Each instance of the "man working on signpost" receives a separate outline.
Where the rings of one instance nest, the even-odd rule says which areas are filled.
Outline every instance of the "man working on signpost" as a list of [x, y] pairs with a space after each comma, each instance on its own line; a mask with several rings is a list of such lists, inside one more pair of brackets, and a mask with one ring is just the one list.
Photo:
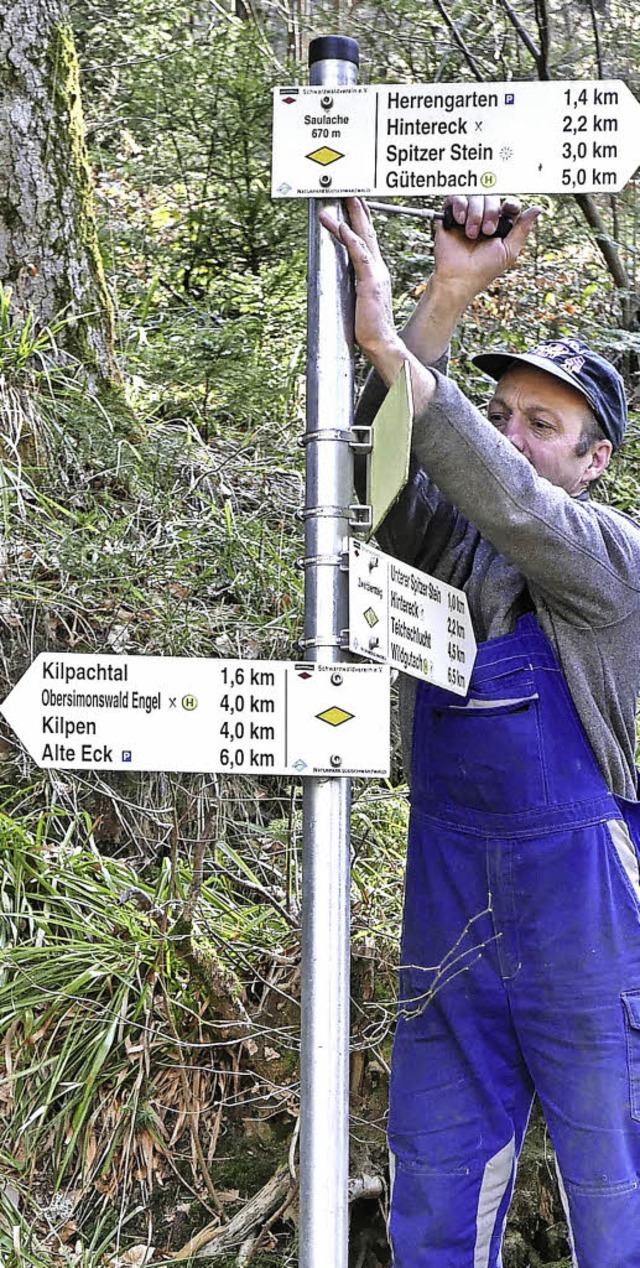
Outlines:
[[415, 408], [411, 478], [378, 534], [383, 549], [465, 591], [480, 648], [467, 697], [405, 680], [402, 708], [405, 733], [413, 716], [411, 819], [407, 865], [399, 1015], [392, 1065], [389, 1131], [393, 1187], [390, 1228], [395, 1268], [499, 1268], [505, 1220], [534, 1091], [539, 1095], [555, 1150], [574, 1256], [578, 1268], [639, 1268], [640, 1250], [640, 811], [634, 756], [634, 719], [640, 681], [640, 530], [628, 517], [590, 499], [588, 492], [622, 439], [627, 416], [622, 380], [612, 365], [576, 339], [548, 340], [522, 355], [486, 353], [476, 361], [497, 383], [486, 419], [441, 371], [452, 330], [470, 301], [517, 260], [538, 212], [504, 204], [515, 223], [504, 241], [492, 236], [500, 209], [497, 200], [454, 198], [452, 210], [463, 232], [436, 231], [435, 271], [401, 339], [393, 325], [389, 279], [365, 204], [347, 200], [350, 227], [321, 212], [322, 222], [347, 249], [357, 277], [356, 338], [377, 372], [365, 388], [358, 421], [366, 422], [408, 360]]

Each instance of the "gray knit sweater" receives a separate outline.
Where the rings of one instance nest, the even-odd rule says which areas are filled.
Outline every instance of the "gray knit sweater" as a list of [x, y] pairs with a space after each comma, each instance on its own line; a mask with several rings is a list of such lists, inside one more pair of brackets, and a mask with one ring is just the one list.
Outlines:
[[[415, 419], [410, 480], [376, 535], [383, 550], [466, 592], [477, 641], [509, 634], [530, 596], [541, 629], [551, 640], [580, 718], [609, 787], [614, 793], [635, 801], [639, 793], [634, 762], [636, 706], [640, 689], [640, 527], [625, 515], [585, 496], [575, 498], [537, 474], [530, 464], [466, 398], [453, 381], [436, 370], [436, 392], [426, 412]], [[403, 677], [400, 705], [405, 763], [409, 772], [415, 680]], [[385, 392], [380, 380], [371, 374], [358, 409], [357, 423], [370, 422]]]

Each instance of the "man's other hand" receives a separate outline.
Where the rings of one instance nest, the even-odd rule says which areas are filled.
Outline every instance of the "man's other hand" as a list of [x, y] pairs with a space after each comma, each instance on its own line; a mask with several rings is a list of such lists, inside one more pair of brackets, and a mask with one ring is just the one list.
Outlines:
[[389, 273], [380, 251], [375, 230], [366, 203], [359, 198], [347, 198], [343, 201], [350, 221], [339, 220], [323, 208], [319, 217], [322, 224], [346, 249], [354, 269], [356, 286], [355, 337], [363, 352], [379, 372], [387, 384], [393, 382], [408, 353], [396, 330], [393, 316], [391, 285]]
[[[501, 199], [495, 196], [466, 196], [458, 195], [447, 199], [445, 205], [450, 205], [458, 230], [447, 230], [439, 223], [435, 235], [435, 262], [434, 279], [455, 290], [461, 302], [468, 303], [514, 264], [526, 243], [542, 208], [535, 206], [523, 211], [519, 200], [512, 198]], [[513, 220], [513, 227], [505, 238], [493, 237], [501, 214]]]

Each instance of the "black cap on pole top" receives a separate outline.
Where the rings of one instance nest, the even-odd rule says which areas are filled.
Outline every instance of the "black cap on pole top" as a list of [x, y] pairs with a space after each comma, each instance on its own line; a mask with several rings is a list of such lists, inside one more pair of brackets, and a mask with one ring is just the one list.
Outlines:
[[357, 67], [359, 63], [359, 47], [357, 41], [349, 37], [334, 35], [315, 38], [309, 45], [309, 67], [322, 60], [339, 60], [353, 62]]

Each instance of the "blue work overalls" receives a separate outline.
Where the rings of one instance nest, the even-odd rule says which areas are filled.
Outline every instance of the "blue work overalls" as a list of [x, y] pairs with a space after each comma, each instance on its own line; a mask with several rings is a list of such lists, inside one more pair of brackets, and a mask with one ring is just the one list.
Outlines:
[[581, 1268], [640, 1268], [640, 881], [638, 871], [640, 808], [610, 794], [582, 728], [551, 645], [529, 612], [518, 621], [515, 633], [481, 644], [467, 698], [420, 683], [415, 711], [411, 822], [407, 864], [398, 1025], [393, 1054], [389, 1129], [393, 1190], [390, 1225], [395, 1268], [500, 1268], [502, 1235], [534, 1089], [540, 1098], [557, 1159], [560, 1187], [571, 1232], [574, 1264]]

